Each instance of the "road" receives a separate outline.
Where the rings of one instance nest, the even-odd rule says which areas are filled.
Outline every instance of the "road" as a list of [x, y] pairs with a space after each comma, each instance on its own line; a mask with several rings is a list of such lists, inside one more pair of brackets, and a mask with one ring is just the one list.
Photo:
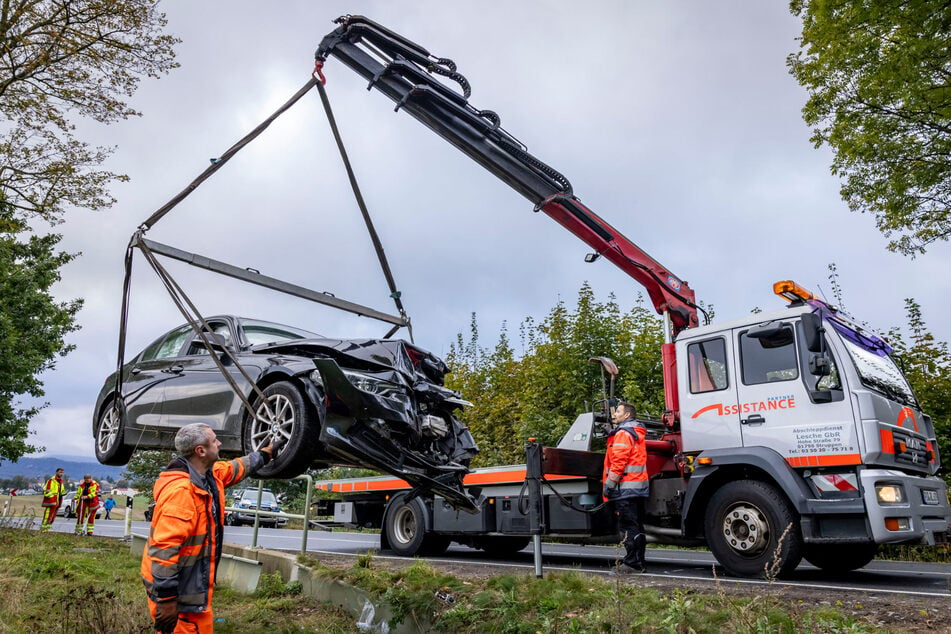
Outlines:
[[[863, 569], [846, 574], [832, 577], [803, 562], [792, 577], [781, 581], [783, 585], [812, 590], [843, 593], [860, 592], [950, 599], [951, 595], [951, 564], [935, 564], [883, 561], [874, 561]], [[649, 571], [644, 578], [653, 577], [671, 582], [684, 581], [717, 583], [725, 578], [720, 568], [714, 576], [714, 560], [710, 552], [650, 548], [647, 555]], [[543, 571], [585, 571], [597, 574], [610, 574], [616, 555], [615, 547], [543, 544]], [[377, 559], [402, 559], [386, 552], [378, 554], [379, 536], [370, 533], [331, 532], [312, 530], [308, 533], [307, 551], [312, 554], [357, 555], [371, 551]], [[530, 547], [506, 559], [494, 559], [477, 550], [454, 544], [444, 555], [427, 558], [437, 562], [510, 568], [515, 572], [533, 574], [535, 565]], [[299, 553], [302, 543], [302, 530], [259, 528], [257, 546], [269, 549]], [[97, 520], [96, 536], [121, 537], [127, 534], [123, 520]], [[225, 541], [247, 546], [252, 544], [253, 527], [229, 527], [225, 528]], [[52, 529], [59, 532], [73, 532], [74, 521], [57, 518]], [[146, 522], [132, 522], [131, 533], [147, 536], [150, 525]], [[769, 585], [765, 580], [728, 578], [730, 584]]]

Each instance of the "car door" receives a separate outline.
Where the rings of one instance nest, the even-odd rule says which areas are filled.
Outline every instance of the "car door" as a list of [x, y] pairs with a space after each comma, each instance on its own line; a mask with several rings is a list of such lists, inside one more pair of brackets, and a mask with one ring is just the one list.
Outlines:
[[[240, 419], [241, 402], [198, 336], [193, 333], [171, 368], [174, 375], [164, 386], [164, 399], [161, 424], [167, 427], [180, 427], [190, 423], [204, 422], [214, 429], [225, 447], [235, 438], [240, 438], [240, 428], [228, 422]], [[210, 320], [208, 323], [213, 332], [223, 337], [227, 346], [233, 352], [236, 339], [231, 325], [225, 320]], [[228, 356], [219, 354], [222, 363], [240, 386], [247, 384]]]
[[172, 370], [183, 346], [190, 336], [190, 328], [186, 326], [177, 328], [158, 339], [150, 345], [131, 363], [123, 383], [124, 402], [129, 424], [142, 427], [149, 427], [161, 424], [161, 416], [164, 398], [164, 384], [175, 375]]

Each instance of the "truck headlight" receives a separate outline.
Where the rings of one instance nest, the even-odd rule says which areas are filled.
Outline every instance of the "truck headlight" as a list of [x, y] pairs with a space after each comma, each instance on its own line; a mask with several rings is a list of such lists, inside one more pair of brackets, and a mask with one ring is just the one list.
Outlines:
[[890, 504], [901, 503], [905, 501], [905, 497], [903, 489], [900, 485], [890, 484], [876, 485], [876, 493], [879, 503]]

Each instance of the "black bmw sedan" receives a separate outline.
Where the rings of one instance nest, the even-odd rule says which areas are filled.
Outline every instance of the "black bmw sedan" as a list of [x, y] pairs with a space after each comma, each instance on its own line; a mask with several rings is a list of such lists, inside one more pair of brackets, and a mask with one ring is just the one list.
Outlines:
[[237, 316], [206, 317], [202, 336], [190, 325], [179, 326], [158, 338], [122, 367], [120, 382], [115, 373], [108, 377], [96, 400], [93, 423], [96, 455], [101, 464], [126, 465], [135, 449], [174, 449], [173, 439], [180, 426], [201, 421], [212, 427], [221, 443], [221, 456], [238, 456], [266, 445], [279, 436], [288, 443], [259, 474], [266, 478], [291, 478], [310, 468], [341, 464], [365, 466], [387, 472], [466, 508], [473, 505], [460, 483], [477, 448], [469, 431], [453, 414], [467, 404], [459, 394], [442, 386], [447, 364], [431, 353], [402, 340], [376, 339], [329, 339], [301, 329]]

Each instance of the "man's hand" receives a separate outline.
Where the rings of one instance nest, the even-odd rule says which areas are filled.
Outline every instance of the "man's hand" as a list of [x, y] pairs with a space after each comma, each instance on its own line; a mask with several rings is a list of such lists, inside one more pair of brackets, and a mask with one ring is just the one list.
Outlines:
[[611, 493], [612, 489], [606, 486], [604, 486], [602, 492], [602, 496], [605, 498], [609, 498]]
[[262, 448], [262, 451], [267, 452], [271, 459], [274, 459], [284, 446], [286, 445], [287, 439], [281, 435], [277, 435], [276, 437], [272, 437], [272, 439], [268, 446]]
[[173, 632], [177, 625], [178, 617], [177, 600], [173, 599], [156, 604], [155, 631], [165, 634], [169, 634]]

